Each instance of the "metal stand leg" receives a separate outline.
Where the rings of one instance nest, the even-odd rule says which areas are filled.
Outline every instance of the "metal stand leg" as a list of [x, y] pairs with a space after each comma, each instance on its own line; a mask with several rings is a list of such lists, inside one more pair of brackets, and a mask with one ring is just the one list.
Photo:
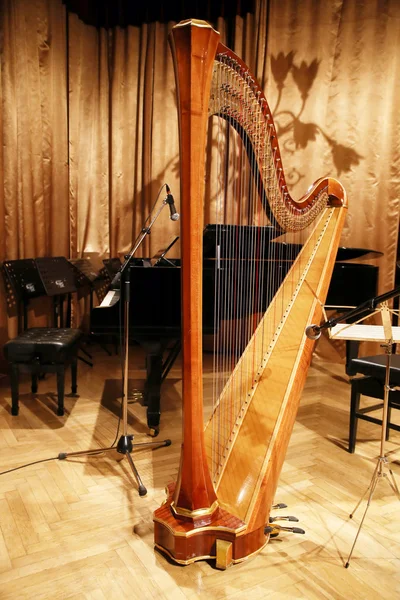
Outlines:
[[348, 569], [351, 557], [366, 516], [373, 496], [380, 478], [381, 479], [388, 476], [383, 472], [383, 468], [387, 467], [392, 478], [393, 482], [387, 480], [390, 486], [394, 491], [398, 499], [400, 500], [400, 496], [393, 473], [389, 466], [388, 459], [384, 456], [380, 456], [376, 465], [374, 473], [372, 476], [371, 482], [366, 490], [358, 502], [358, 504], [350, 515], [350, 519], [352, 519], [354, 514], [369, 491], [366, 507], [358, 528], [357, 533], [350, 551], [349, 556], [344, 568]]
[[168, 439], [163, 441], [153, 442], [148, 442], [133, 444], [132, 442], [134, 435], [129, 435], [127, 436], [121, 436], [118, 442], [117, 446], [113, 446], [109, 447], [90, 450], [67, 453], [60, 453], [57, 457], [61, 460], [71, 457], [74, 457], [88, 455], [88, 456], [102, 454], [109, 451], [114, 450], [123, 455], [127, 458], [132, 471], [138, 486], [138, 491], [140, 496], [144, 496], [147, 494], [147, 490], [143, 483], [131, 456], [131, 452], [136, 448], [140, 449], [142, 447], [148, 448], [150, 447], [157, 448], [171, 445], [171, 440]]

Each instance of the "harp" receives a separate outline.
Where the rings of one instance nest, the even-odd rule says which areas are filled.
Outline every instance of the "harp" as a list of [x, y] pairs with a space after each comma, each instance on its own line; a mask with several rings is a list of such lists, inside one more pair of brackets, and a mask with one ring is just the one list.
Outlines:
[[[269, 540], [267, 524], [314, 344], [305, 334], [306, 326], [320, 321], [346, 211], [346, 194], [340, 183], [332, 178], [320, 178], [297, 202], [288, 193], [273, 121], [264, 95], [244, 63], [219, 41], [219, 33], [204, 21], [191, 20], [180, 23], [173, 28], [170, 39], [174, 63], [178, 97], [181, 185], [183, 442], [177, 483], [169, 485], [167, 501], [154, 512], [155, 546], [179, 564], [188, 564], [199, 559], [216, 557], [216, 566], [223, 569], [260, 551]], [[211, 118], [218, 121], [233, 139], [216, 176], [228, 184], [217, 194], [232, 208], [215, 210], [221, 217], [216, 225], [216, 248], [222, 248], [222, 237], [229, 237], [230, 258], [224, 250], [217, 251], [215, 259], [215, 354], [213, 370], [213, 404], [211, 415], [204, 428], [203, 405], [202, 304], [204, 201], [206, 174], [206, 146], [211, 137], [209, 123]], [[239, 160], [247, 167], [238, 166], [240, 172], [233, 185], [229, 182], [229, 170], [236, 170]], [[245, 326], [237, 325], [246, 312]]]

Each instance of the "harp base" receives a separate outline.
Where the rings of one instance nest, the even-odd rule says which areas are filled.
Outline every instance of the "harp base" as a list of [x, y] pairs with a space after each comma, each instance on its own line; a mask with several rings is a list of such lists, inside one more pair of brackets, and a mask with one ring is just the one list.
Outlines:
[[[233, 554], [235, 547], [234, 542], [228, 542], [217, 537], [218, 532], [215, 532], [214, 540], [210, 548], [204, 548], [204, 554], [199, 553], [194, 556], [189, 556], [190, 552], [190, 546], [186, 547], [187, 553], [182, 555], [181, 543], [172, 549], [167, 548], [160, 544], [155, 543], [155, 548], [163, 554], [167, 556], [176, 563], [180, 565], [186, 566], [200, 560], [216, 559], [215, 567], [223, 571], [230, 566], [247, 560], [258, 554], [265, 546], [269, 540], [269, 536], [262, 535], [263, 540], [257, 549], [242, 556], [234, 558]], [[179, 556], [186, 556], [184, 558]]]
[[245, 560], [261, 551], [269, 540], [269, 533], [264, 533], [264, 526], [251, 531], [247, 530], [247, 525], [242, 521], [222, 508], [218, 508], [211, 523], [200, 527], [189, 521], [180, 519], [173, 511], [171, 507], [172, 496], [154, 513], [154, 531], [155, 547], [178, 564], [187, 565], [199, 560], [216, 559], [216, 568], [225, 569], [231, 565]]

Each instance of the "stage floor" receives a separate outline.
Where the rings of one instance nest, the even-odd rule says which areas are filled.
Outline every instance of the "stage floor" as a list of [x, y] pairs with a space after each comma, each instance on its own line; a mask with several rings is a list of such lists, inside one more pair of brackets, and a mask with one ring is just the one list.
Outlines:
[[[179, 360], [175, 363], [162, 388], [162, 412], [159, 439], [171, 438], [171, 446], [153, 450], [139, 450], [132, 457], [149, 492], [140, 498], [127, 459], [116, 462], [117, 452], [88, 457], [43, 462], [0, 476], [0, 599], [107, 599], [119, 597], [145, 599], [261, 599], [268, 598], [389, 599], [400, 596], [400, 504], [385, 480], [379, 482], [348, 569], [344, 568], [363, 510], [359, 509], [352, 521], [348, 517], [370, 482], [379, 451], [380, 427], [361, 421], [358, 428], [356, 454], [347, 453], [350, 388], [343, 364], [314, 358], [306, 384], [275, 500], [289, 505], [285, 513], [296, 516], [306, 535], [283, 534], [272, 541], [256, 556], [225, 571], [216, 571], [212, 561], [202, 561], [183, 568], [173, 564], [153, 548], [153, 511], [163, 502], [165, 486], [177, 476], [181, 440], [180, 375]], [[116, 436], [120, 408], [122, 364], [118, 356], [109, 356], [97, 345], [87, 348], [93, 354], [94, 367], [78, 362], [78, 397], [65, 396], [65, 417], [55, 415], [55, 376], [40, 381], [38, 394], [32, 396], [28, 379], [22, 381], [20, 387], [20, 412], [17, 418], [10, 415], [11, 395], [7, 376], [0, 380], [0, 472], [43, 459], [57, 457], [59, 453], [111, 446]], [[134, 442], [150, 441], [141, 396], [145, 375], [144, 356], [138, 347], [130, 352], [129, 385], [129, 433], [135, 434]], [[400, 479], [400, 433], [393, 432], [387, 446], [395, 475]], [[400, 411], [393, 411], [394, 418], [399, 422]], [[66, 388], [68, 394], [70, 378], [68, 374]]]

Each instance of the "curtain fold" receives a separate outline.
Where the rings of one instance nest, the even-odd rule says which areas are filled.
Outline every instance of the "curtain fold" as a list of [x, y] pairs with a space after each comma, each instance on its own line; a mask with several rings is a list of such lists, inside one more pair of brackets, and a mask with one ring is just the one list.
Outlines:
[[110, 249], [109, 220], [109, 198], [110, 186], [109, 163], [110, 143], [109, 124], [109, 79], [108, 34], [105, 30], [100, 30], [84, 24], [73, 14], [68, 16], [68, 63], [69, 149], [69, 191], [71, 238], [67, 256], [80, 257], [86, 252], [95, 252], [103, 256], [107, 255]]
[[[67, 14], [62, 0], [1, 0], [0, 27], [1, 162], [0, 185], [0, 260], [44, 256], [121, 256], [130, 250], [154, 205], [165, 197], [165, 182], [170, 186], [179, 213], [179, 147], [173, 67], [167, 39], [174, 22], [157, 22], [106, 29], [82, 22], [76, 14]], [[257, 0], [254, 11], [229, 21], [219, 18], [214, 24], [221, 36], [249, 66], [264, 90], [276, 123], [285, 172], [293, 197], [299, 197], [318, 176], [337, 176], [349, 193], [349, 213], [341, 243], [350, 246], [361, 246], [384, 252], [379, 260], [381, 292], [393, 286], [399, 225], [400, 101], [400, 4], [395, 0], [334, 0], [329, 3], [313, 0]], [[179, 224], [172, 222], [165, 208], [137, 254], [151, 255], [169, 244], [179, 233]], [[14, 332], [7, 317], [3, 292], [0, 310], [0, 343]], [[206, 181], [211, 200], [213, 182]], [[179, 245], [174, 246], [173, 256], [179, 255]], [[212, 215], [211, 206], [207, 206], [205, 215]]]

